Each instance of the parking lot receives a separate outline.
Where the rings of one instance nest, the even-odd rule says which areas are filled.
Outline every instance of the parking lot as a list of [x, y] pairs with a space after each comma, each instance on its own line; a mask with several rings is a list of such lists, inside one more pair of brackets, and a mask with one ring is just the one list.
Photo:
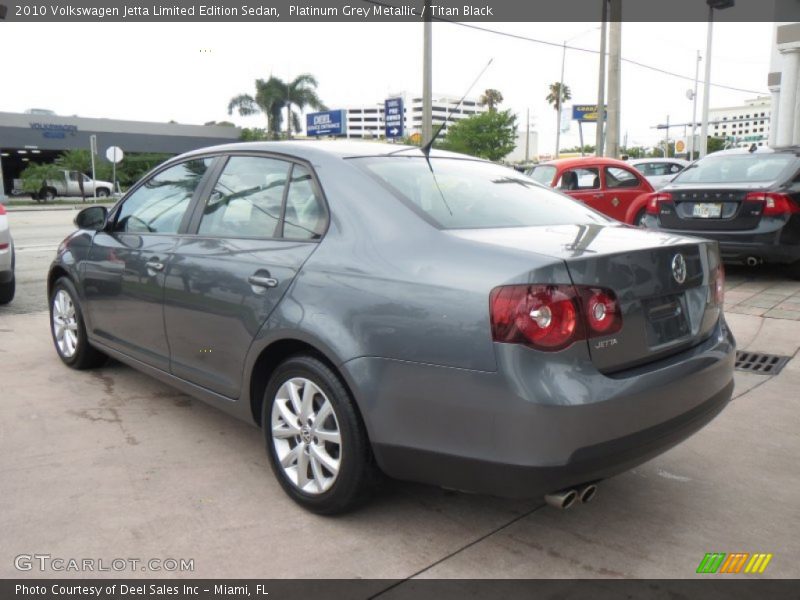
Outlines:
[[[206, 577], [445, 578], [450, 577], [689, 578], [707, 552], [763, 552], [775, 555], [762, 577], [799, 578], [800, 440], [800, 360], [794, 357], [777, 377], [737, 372], [734, 400], [714, 422], [686, 442], [630, 472], [601, 483], [596, 501], [564, 512], [543, 505], [542, 500], [514, 501], [464, 494], [388, 480], [363, 509], [332, 519], [306, 513], [287, 498], [271, 474], [260, 430], [237, 421], [117, 362], [96, 371], [76, 372], [62, 366], [52, 347], [47, 321], [44, 277], [59, 240], [72, 229], [73, 210], [13, 211], [9, 216], [17, 247], [18, 298], [0, 310], [0, 525], [5, 542], [0, 547], [0, 577], [26, 576], [13, 566], [16, 555], [39, 553], [65, 558], [194, 559], [194, 571], [165, 575]], [[800, 346], [800, 284], [783, 277], [779, 268], [728, 268], [727, 314], [740, 348], [795, 357]], [[106, 576], [162, 576], [166, 573], [126, 572]], [[43, 573], [47, 576], [83, 576], [79, 573]]]

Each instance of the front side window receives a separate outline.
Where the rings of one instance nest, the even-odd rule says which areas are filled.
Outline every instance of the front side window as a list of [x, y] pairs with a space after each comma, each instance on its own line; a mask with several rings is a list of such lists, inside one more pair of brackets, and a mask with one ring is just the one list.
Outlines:
[[291, 164], [286, 161], [263, 157], [234, 156], [229, 159], [212, 192], [205, 207], [198, 233], [202, 235], [229, 237], [253, 237], [270, 238], [277, 237], [285, 188]]
[[565, 171], [562, 175], [558, 185], [559, 189], [566, 191], [574, 191], [600, 189], [600, 180], [598, 168], [577, 168]]
[[608, 189], [629, 188], [638, 187], [639, 181], [637, 177], [631, 172], [625, 169], [614, 167], [606, 167], [606, 186]]
[[210, 157], [192, 160], [175, 165], [158, 173], [138, 188], [125, 200], [116, 219], [114, 231], [136, 233], [176, 233], [198, 185], [213, 161]]
[[431, 158], [430, 164], [422, 157], [387, 156], [381, 157], [350, 159], [371, 176], [383, 184], [420, 216], [442, 229], [521, 227], [548, 225], [608, 223], [607, 219], [576, 201], [541, 185], [528, 177], [505, 167], [479, 161], [447, 158]]

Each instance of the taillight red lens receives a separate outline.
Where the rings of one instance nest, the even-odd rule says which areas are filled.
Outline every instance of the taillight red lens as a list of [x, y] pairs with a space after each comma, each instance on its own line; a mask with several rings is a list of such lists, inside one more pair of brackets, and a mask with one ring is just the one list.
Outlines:
[[648, 214], [652, 214], [657, 215], [659, 212], [659, 203], [673, 200], [672, 199], [672, 195], [668, 193], [652, 193], [647, 200], [646, 211]]
[[716, 270], [716, 273], [713, 284], [713, 295], [715, 304], [722, 306], [724, 302], [724, 294], [725, 274], [723, 265], [719, 264]]
[[0, 215], [4, 215], [6, 214], [6, 210], [4, 205], [2, 204], [0, 204]]
[[565, 348], [578, 340], [614, 333], [622, 327], [621, 312], [615, 294], [610, 290], [568, 285], [513, 285], [495, 288], [490, 295], [490, 308], [493, 339], [497, 342], [526, 344], [540, 350], [553, 351]]
[[609, 290], [591, 288], [586, 290], [584, 297], [584, 305], [586, 309], [586, 316], [590, 331], [598, 335], [608, 335], [617, 331], [621, 328], [621, 317], [619, 305], [615, 295]]
[[800, 212], [800, 206], [788, 195], [776, 193], [752, 192], [746, 195], [745, 200], [751, 202], [756, 202], [763, 203], [762, 215], [767, 216], [773, 216], [796, 213]]

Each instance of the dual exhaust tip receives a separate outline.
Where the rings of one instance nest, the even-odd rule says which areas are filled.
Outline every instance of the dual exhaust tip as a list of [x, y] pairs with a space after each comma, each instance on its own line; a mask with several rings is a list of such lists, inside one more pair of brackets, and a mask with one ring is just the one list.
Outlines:
[[561, 510], [568, 509], [578, 502], [586, 504], [591, 501], [596, 496], [597, 488], [596, 484], [588, 484], [574, 488], [570, 488], [549, 494], [545, 495], [545, 500], [547, 504]]

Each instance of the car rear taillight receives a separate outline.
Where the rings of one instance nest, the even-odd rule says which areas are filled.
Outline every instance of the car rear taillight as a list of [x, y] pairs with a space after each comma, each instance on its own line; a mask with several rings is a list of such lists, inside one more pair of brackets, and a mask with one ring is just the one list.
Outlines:
[[526, 344], [538, 350], [551, 351], [560, 350], [580, 340], [609, 334], [619, 330], [622, 324], [621, 312], [615, 295], [611, 290], [569, 285], [511, 285], [495, 288], [490, 294], [490, 308], [493, 339], [497, 342]]
[[724, 302], [724, 293], [725, 275], [723, 266], [721, 263], [717, 266], [714, 279], [712, 283], [713, 299], [716, 305], [722, 306]]
[[6, 210], [4, 205], [2, 204], [0, 204], [0, 215], [4, 215], [6, 214]]
[[648, 197], [646, 207], [646, 213], [656, 215], [659, 213], [659, 206], [661, 202], [672, 201], [672, 195], [668, 193], [660, 193], [656, 192], [658, 193], [653, 193]]
[[800, 206], [789, 196], [784, 194], [767, 192], [751, 192], [746, 195], [745, 200], [749, 202], [758, 202], [763, 204], [762, 216], [775, 216], [800, 212]]

